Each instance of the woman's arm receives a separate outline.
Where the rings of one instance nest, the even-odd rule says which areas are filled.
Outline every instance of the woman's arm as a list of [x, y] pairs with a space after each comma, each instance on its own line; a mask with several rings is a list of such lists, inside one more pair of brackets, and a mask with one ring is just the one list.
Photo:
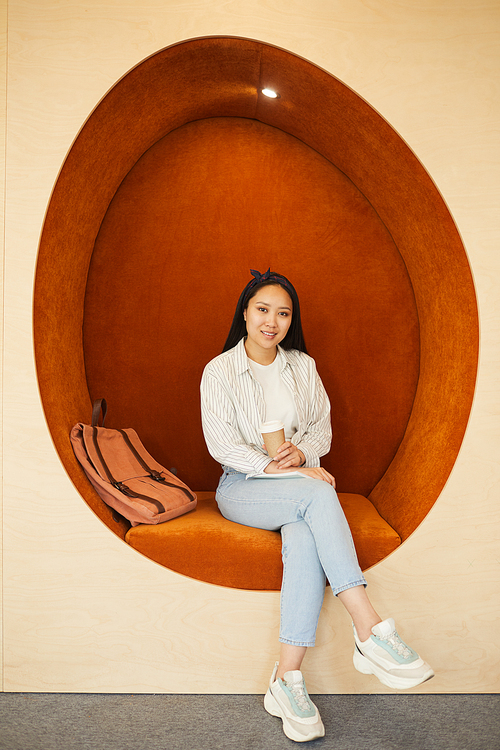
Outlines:
[[201, 396], [201, 410], [203, 431], [208, 450], [214, 459], [220, 463], [246, 474], [252, 473], [257, 474], [263, 473], [266, 467], [272, 460], [268, 455], [245, 443], [236, 423], [235, 407], [228, 394], [217, 378], [205, 371], [202, 378], [200, 390]]
[[331, 428], [330, 403], [327, 394], [312, 358], [307, 357], [306, 362], [308, 366], [306, 378], [304, 376], [303, 361], [296, 377], [297, 388], [299, 392], [299, 397], [302, 401], [304, 410], [307, 415], [306, 425], [301, 426], [300, 432], [292, 437], [291, 442], [297, 450], [298, 454], [290, 448], [285, 456], [285, 447], [280, 454], [281, 459], [285, 459], [287, 455], [293, 461], [293, 465], [298, 466], [297, 459], [301, 453], [305, 460], [305, 467], [310, 468], [320, 467], [320, 457], [328, 453], [330, 449], [332, 433]]
[[336, 484], [335, 478], [328, 472], [324, 468], [320, 467], [306, 468], [307, 467], [297, 468], [280, 468], [276, 461], [273, 460], [265, 469], [263, 473], [270, 474], [276, 474], [285, 475], [288, 473], [297, 471], [302, 474], [308, 477], [325, 481], [330, 484], [335, 488]]

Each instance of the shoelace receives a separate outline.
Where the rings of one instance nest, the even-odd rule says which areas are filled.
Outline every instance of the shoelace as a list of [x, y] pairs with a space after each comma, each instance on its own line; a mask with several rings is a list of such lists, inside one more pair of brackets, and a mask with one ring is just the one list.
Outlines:
[[305, 693], [305, 688], [303, 682], [291, 683], [291, 684], [287, 682], [285, 683], [291, 692], [299, 708], [304, 711], [310, 710], [311, 706], [308, 698]]
[[390, 645], [392, 649], [405, 659], [409, 658], [411, 655], [411, 651], [405, 643], [401, 639], [397, 632], [398, 631], [394, 631], [387, 636], [380, 639], [386, 642]]

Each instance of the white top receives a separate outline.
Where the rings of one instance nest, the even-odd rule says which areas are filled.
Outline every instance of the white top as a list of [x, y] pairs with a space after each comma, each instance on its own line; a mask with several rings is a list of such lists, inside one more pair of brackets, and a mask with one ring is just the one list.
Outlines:
[[[205, 368], [201, 382], [201, 410], [203, 430], [208, 449], [213, 458], [222, 464], [250, 476], [261, 474], [272, 460], [262, 448], [263, 440], [259, 428], [261, 422], [266, 421], [266, 406], [262, 387], [253, 375], [242, 339], [234, 348], [213, 359]], [[306, 460], [305, 467], [317, 467], [321, 464], [319, 459], [329, 451], [331, 442], [330, 404], [313, 359], [304, 353], [296, 350], [284, 350], [278, 346], [276, 359], [282, 379], [291, 392], [297, 414], [297, 429], [290, 441], [300, 449]]]
[[280, 359], [277, 355], [271, 365], [262, 365], [249, 359], [249, 364], [253, 375], [263, 388], [263, 394], [265, 405], [265, 421], [282, 421], [285, 429], [285, 438], [290, 441], [298, 427], [298, 417], [292, 392], [281, 377]]

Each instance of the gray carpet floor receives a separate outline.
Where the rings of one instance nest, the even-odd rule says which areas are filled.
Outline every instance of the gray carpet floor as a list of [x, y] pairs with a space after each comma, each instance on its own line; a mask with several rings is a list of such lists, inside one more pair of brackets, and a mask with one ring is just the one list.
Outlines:
[[262, 695], [146, 695], [1, 693], [0, 698], [0, 750], [177, 750], [285, 750], [302, 746], [312, 750], [492, 750], [500, 750], [500, 695], [408, 695], [348, 696], [317, 695], [313, 697], [320, 710], [326, 729], [325, 738], [301, 745], [287, 739], [282, 733], [281, 721], [264, 712]]

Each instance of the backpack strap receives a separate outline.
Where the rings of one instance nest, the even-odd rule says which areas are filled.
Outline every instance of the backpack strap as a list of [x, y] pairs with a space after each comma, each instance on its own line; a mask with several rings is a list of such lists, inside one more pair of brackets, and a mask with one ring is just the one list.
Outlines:
[[93, 443], [98, 456], [108, 480], [113, 486], [125, 495], [129, 497], [138, 499], [154, 505], [159, 513], [165, 513], [165, 508], [161, 502], [155, 499], [133, 491], [124, 484], [114, 478], [104, 458], [99, 445], [98, 438], [98, 426], [92, 426], [92, 433]]
[[136, 449], [125, 430], [119, 429], [119, 431], [134, 456], [140, 464], [153, 480], [160, 482], [168, 486], [182, 490], [192, 502], [195, 499], [194, 496], [188, 488], [174, 483], [168, 482], [162, 474], [156, 470], [150, 468]]
[[99, 419], [102, 409], [102, 421], [101, 426], [104, 427], [105, 420], [107, 412], [107, 404], [106, 399], [102, 398], [94, 401], [93, 405], [92, 416], [92, 427], [98, 426]]

